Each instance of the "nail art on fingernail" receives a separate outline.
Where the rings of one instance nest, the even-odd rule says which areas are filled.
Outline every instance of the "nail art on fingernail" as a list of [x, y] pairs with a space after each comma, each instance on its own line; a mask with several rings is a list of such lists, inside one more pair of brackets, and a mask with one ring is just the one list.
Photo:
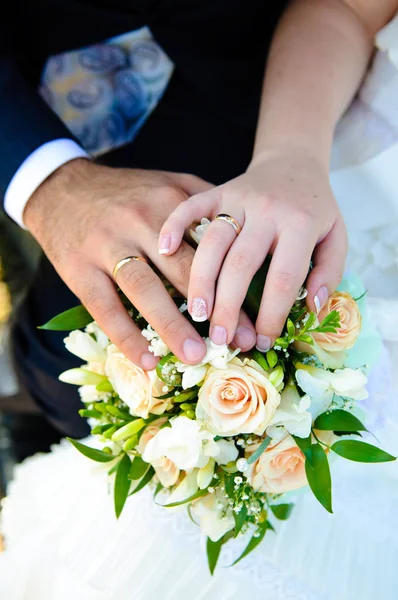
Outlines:
[[210, 336], [212, 341], [217, 345], [221, 345], [226, 344], [227, 340], [227, 332], [225, 328], [221, 326], [214, 326], [212, 329]]
[[260, 333], [257, 337], [257, 339], [256, 348], [261, 352], [267, 352], [271, 347], [272, 343], [270, 338], [261, 334]]
[[318, 315], [326, 303], [329, 294], [327, 289], [326, 286], [321, 286], [314, 298], [314, 302], [316, 310], [316, 314]]
[[205, 299], [197, 297], [192, 300], [191, 315], [192, 319], [196, 322], [202, 322], [207, 320], [208, 318], [207, 304]]
[[163, 236], [162, 237], [159, 244], [159, 248], [158, 250], [159, 254], [167, 254], [170, 252], [171, 240], [171, 236], [172, 235], [168, 234]]

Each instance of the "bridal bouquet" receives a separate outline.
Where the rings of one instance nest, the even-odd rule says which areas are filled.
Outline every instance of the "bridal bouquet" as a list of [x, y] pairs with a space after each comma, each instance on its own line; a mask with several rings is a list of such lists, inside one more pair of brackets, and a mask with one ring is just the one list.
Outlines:
[[[334, 292], [318, 316], [305, 308], [305, 289], [293, 306], [283, 332], [272, 349], [265, 353], [254, 350], [246, 353], [223, 346], [214, 345], [206, 335], [206, 324], [194, 323], [207, 343], [207, 354], [200, 364], [188, 365], [179, 361], [159, 336], [127, 300], [123, 299], [131, 315], [148, 341], [150, 350], [160, 358], [156, 370], [146, 372], [128, 360], [110, 341], [82, 306], [57, 316], [44, 326], [48, 329], [73, 330], [65, 339], [66, 348], [86, 362], [81, 368], [72, 369], [59, 376], [62, 381], [77, 385], [85, 407], [79, 413], [88, 419], [99, 442], [95, 448], [70, 440], [81, 453], [93, 460], [108, 464], [113, 485], [116, 516], [120, 515], [128, 498], [150, 484], [157, 502], [167, 509], [183, 505], [206, 537], [209, 568], [213, 574], [223, 544], [243, 533], [249, 536], [248, 544], [234, 564], [248, 555], [274, 527], [276, 519], [287, 520], [293, 507], [288, 499], [295, 490], [308, 486], [327, 511], [332, 512], [332, 491], [329, 459], [336, 455], [352, 461], [367, 462], [392, 461], [394, 457], [362, 439], [367, 430], [360, 418], [360, 402], [367, 398], [366, 371], [374, 345], [361, 330], [364, 295], [353, 279], [345, 280], [340, 290]], [[246, 309], [253, 317], [258, 309], [265, 273], [253, 282], [246, 301]], [[181, 312], [186, 310], [185, 301], [173, 288], [170, 292]]]

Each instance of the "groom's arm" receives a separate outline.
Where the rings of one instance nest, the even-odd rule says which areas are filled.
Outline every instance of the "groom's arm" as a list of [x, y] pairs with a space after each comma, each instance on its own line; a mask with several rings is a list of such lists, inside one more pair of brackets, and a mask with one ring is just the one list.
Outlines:
[[[22, 215], [25, 205], [33, 192], [54, 170], [69, 160], [85, 154], [70, 132], [39, 95], [24, 68], [27, 60], [40, 62], [41, 58], [39, 47], [42, 40], [27, 37], [27, 31], [18, 26], [15, 16], [0, 26], [0, 204], [14, 220], [22, 224]], [[37, 29], [32, 25], [30, 32], [46, 37], [42, 27]]]

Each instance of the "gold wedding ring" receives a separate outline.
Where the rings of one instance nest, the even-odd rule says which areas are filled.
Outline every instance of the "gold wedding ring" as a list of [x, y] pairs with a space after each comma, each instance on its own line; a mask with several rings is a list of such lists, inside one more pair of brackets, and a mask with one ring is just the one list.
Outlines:
[[114, 280], [116, 280], [116, 276], [120, 269], [125, 265], [132, 261], [140, 261], [145, 263], [149, 263], [148, 262], [144, 257], [140, 256], [129, 256], [119, 261], [114, 267], [112, 275]]
[[214, 219], [215, 220], [222, 220], [232, 226], [238, 236], [242, 229], [242, 228], [235, 218], [227, 214], [222, 213], [217, 215]]

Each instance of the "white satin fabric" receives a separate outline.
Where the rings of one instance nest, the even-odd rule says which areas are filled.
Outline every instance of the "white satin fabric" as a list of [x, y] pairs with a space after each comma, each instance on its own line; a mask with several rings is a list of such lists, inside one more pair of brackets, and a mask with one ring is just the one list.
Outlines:
[[[398, 464], [364, 465], [338, 459], [333, 461], [334, 515], [327, 514], [310, 494], [299, 494], [291, 519], [278, 525], [277, 535], [267, 534], [263, 544], [246, 560], [233, 569], [218, 568], [213, 579], [208, 573], [203, 545], [198, 530], [183, 510], [169, 512], [155, 505], [148, 489], [130, 499], [119, 521], [115, 520], [104, 468], [84, 459], [65, 442], [49, 455], [33, 457], [17, 468], [4, 508], [2, 525], [8, 549], [0, 558], [0, 597], [9, 600], [216, 600], [248, 598], [268, 598], [274, 600], [372, 600], [377, 597], [387, 600], [396, 600], [396, 567], [398, 559]], [[348, 226], [350, 241], [348, 268], [357, 271], [364, 279], [373, 316], [385, 340], [384, 352], [369, 381], [370, 398], [365, 404], [368, 425], [388, 451], [398, 453], [398, 88], [398, 18], [378, 35], [379, 51], [359, 97], [344, 117], [336, 133], [331, 181]], [[226, 546], [220, 565], [229, 565], [245, 541], [241, 540]]]

